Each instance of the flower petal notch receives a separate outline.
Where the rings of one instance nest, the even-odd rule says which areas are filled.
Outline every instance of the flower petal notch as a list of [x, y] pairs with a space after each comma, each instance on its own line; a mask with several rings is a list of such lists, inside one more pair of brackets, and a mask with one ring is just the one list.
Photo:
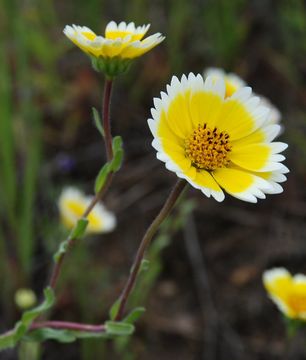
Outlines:
[[293, 276], [284, 268], [276, 268], [265, 271], [263, 275], [263, 283], [271, 299], [277, 306], [282, 313], [288, 318], [306, 321], [306, 276], [302, 274], [297, 274]]
[[[81, 191], [76, 188], [72, 187], [66, 187], [62, 192], [59, 198], [58, 204], [61, 220], [63, 224], [67, 229], [71, 230], [75, 226], [77, 222], [82, 216], [88, 206], [92, 200], [92, 196], [85, 196]], [[111, 232], [115, 228], [116, 224], [116, 219], [114, 215], [103, 206], [105, 205], [98, 203], [93, 209], [90, 213], [87, 218], [88, 224], [86, 231], [87, 234], [91, 233], [92, 234]]]
[[159, 33], [144, 38], [150, 26], [150, 24], [136, 27], [133, 22], [126, 24], [124, 21], [117, 24], [112, 20], [106, 27], [104, 36], [95, 34], [92, 30], [85, 26], [71, 25], [73, 26], [66, 25], [63, 32], [69, 39], [83, 51], [91, 57], [94, 68], [98, 71], [105, 72], [108, 77], [112, 78], [126, 71], [129, 67], [133, 59], [141, 56], [162, 42], [166, 38]]
[[167, 169], [176, 173], [178, 177], [185, 179], [194, 187], [200, 190], [208, 197], [213, 196], [218, 202], [224, 199], [224, 191], [237, 198], [246, 201], [256, 203], [258, 198], [265, 198], [265, 194], [271, 194], [283, 192], [280, 183], [286, 180], [285, 174], [289, 171], [281, 162], [285, 158], [278, 153], [287, 148], [287, 144], [279, 142], [272, 142], [280, 130], [280, 126], [270, 124], [268, 119], [269, 109], [261, 105], [258, 97], [252, 95], [251, 87], [243, 87], [239, 89], [230, 96], [226, 98], [226, 85], [222, 77], [209, 76], [204, 80], [201, 75], [191, 73], [187, 76], [183, 75], [180, 81], [175, 75], [167, 87], [167, 92], [161, 92], [160, 98], [154, 98], [154, 106], [151, 110], [152, 118], [147, 121], [154, 138], [152, 145], [157, 150], [157, 158], [165, 163]]

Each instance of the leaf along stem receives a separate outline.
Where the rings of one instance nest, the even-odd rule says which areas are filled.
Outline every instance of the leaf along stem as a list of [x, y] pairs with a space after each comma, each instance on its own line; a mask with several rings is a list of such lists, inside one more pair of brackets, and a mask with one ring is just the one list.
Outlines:
[[[113, 157], [112, 140], [110, 121], [110, 108], [111, 96], [113, 80], [108, 79], [106, 78], [104, 86], [103, 106], [102, 110], [103, 116], [102, 122], [105, 133], [105, 146], [107, 161], [111, 161]], [[67, 251], [62, 253], [61, 254], [58, 260], [54, 265], [49, 282], [49, 286], [53, 289], [55, 289], [62, 269], [63, 264], [66, 254], [69, 250], [73, 244], [75, 239], [71, 238], [68, 238]], [[106, 180], [103, 187], [101, 189], [95, 196], [82, 215], [81, 218], [87, 218], [95, 206], [103, 197], [105, 193], [108, 189], [112, 181], [113, 176], [113, 172], [110, 172], [107, 176]]]

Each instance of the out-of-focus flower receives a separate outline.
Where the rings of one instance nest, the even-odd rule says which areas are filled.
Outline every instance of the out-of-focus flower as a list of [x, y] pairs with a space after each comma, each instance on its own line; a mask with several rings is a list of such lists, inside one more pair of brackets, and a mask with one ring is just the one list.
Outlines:
[[[60, 214], [61, 220], [65, 227], [71, 229], [75, 226], [77, 222], [81, 217], [92, 200], [92, 196], [86, 196], [79, 190], [73, 187], [66, 187], [62, 192], [59, 199], [58, 203]], [[112, 231], [115, 227], [116, 223], [116, 219], [113, 213], [109, 212], [101, 203], [97, 203], [87, 218], [89, 222], [85, 232], [90, 233], [103, 233]]]
[[165, 37], [158, 33], [143, 39], [150, 26], [150, 24], [136, 27], [133, 22], [127, 24], [123, 21], [117, 25], [113, 20], [106, 27], [104, 36], [96, 35], [92, 30], [85, 26], [67, 25], [64, 29], [64, 34], [75, 44], [91, 57], [94, 66], [96, 70], [105, 72], [108, 77], [113, 77], [127, 70], [131, 62], [131, 60], [144, 54], [156, 46], [163, 41]]
[[271, 299], [278, 307], [281, 312], [288, 317], [294, 319], [306, 320], [306, 276], [302, 274], [297, 274], [293, 276], [284, 268], [275, 268], [270, 270], [265, 271], [263, 275], [263, 283]]
[[21, 288], [17, 290], [15, 294], [15, 302], [18, 307], [22, 310], [27, 309], [34, 306], [36, 304], [37, 300], [35, 293], [30, 289], [28, 288]]
[[286, 179], [284, 175], [289, 170], [280, 162], [286, 158], [278, 153], [287, 148], [287, 144], [279, 142], [271, 142], [280, 132], [280, 125], [271, 125], [267, 118], [269, 111], [266, 107], [261, 106], [259, 98], [252, 96], [251, 88], [247, 87], [238, 89], [232, 96], [225, 98], [225, 83], [222, 77], [215, 78], [210, 76], [204, 81], [201, 75], [194, 76], [191, 72], [187, 78], [184, 74], [180, 80], [174, 76], [167, 88], [167, 93], [161, 92], [161, 98], [154, 98], [154, 106], [151, 110], [153, 118], [148, 120], [149, 127], [154, 137], [152, 144], [157, 151], [157, 158], [164, 162], [167, 169], [176, 173], [178, 177], [185, 179], [194, 187], [201, 190], [208, 197], [212, 195], [217, 201], [222, 201], [224, 197], [223, 189], [231, 195], [244, 201], [257, 202], [257, 198], [265, 198], [265, 193], [278, 193], [282, 191], [282, 187], [278, 183]]
[[204, 72], [204, 78], [208, 77], [206, 76], [210, 76], [215, 79], [220, 78], [220, 77], [224, 79], [225, 85], [225, 98], [232, 96], [238, 89], [246, 86], [246, 85], [245, 81], [240, 78], [240, 77], [233, 73], [226, 73], [223, 69], [211, 67], [212, 68], [207, 68]]
[[[225, 97], [229, 97], [233, 95], [235, 91], [243, 87], [247, 86], [244, 80], [235, 74], [231, 73], [225, 73], [224, 69], [216, 68], [209, 68], [204, 71], [204, 77], [211, 76], [215, 78], [222, 77], [224, 80], [226, 89], [225, 92]], [[270, 108], [270, 111], [268, 119], [271, 124], [276, 124], [280, 122], [281, 118], [281, 113], [267, 98], [263, 96], [259, 96], [258, 94], [253, 94], [260, 97], [260, 105]]]

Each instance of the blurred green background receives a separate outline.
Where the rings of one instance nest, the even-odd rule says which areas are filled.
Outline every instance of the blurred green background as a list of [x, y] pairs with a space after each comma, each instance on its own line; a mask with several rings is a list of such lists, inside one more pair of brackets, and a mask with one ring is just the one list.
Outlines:
[[[217, 66], [238, 74], [259, 94], [268, 97], [281, 111], [284, 130], [282, 137], [289, 145], [286, 164], [291, 170], [283, 194], [272, 196], [256, 205], [246, 204], [229, 197], [220, 205], [195, 190], [189, 192], [195, 208], [184, 201], [159, 236], [150, 252], [151, 266], [141, 280], [132, 302], [136, 305], [146, 305], [148, 310], [138, 325], [136, 334], [130, 341], [111, 343], [88, 340], [69, 345], [48, 342], [40, 348], [40, 359], [124, 359], [283, 359], [302, 359], [306, 357], [305, 333], [300, 335], [288, 346], [281, 316], [266, 297], [261, 284], [261, 272], [268, 267], [282, 265], [293, 271], [306, 272], [306, 138], [306, 6], [304, 1], [294, 0], [225, 0], [189, 1], [179, 0], [157, 1], [137, 0], [121, 1], [89, 0], [85, 1], [17, 0], [1, 0], [0, 7], [0, 302], [1, 331], [9, 329], [21, 314], [13, 301], [15, 291], [22, 287], [31, 287], [40, 295], [47, 281], [53, 253], [66, 232], [58, 223], [57, 199], [64, 185], [77, 185], [88, 193], [92, 193], [94, 179], [105, 158], [103, 145], [93, 125], [91, 107], [101, 108], [103, 78], [92, 70], [89, 59], [62, 34], [65, 24], [85, 25], [101, 34], [109, 21], [133, 21], [139, 25], [151, 23], [150, 34], [161, 31], [167, 38], [162, 44], [135, 62], [130, 72], [116, 80], [112, 105], [113, 135], [122, 135], [125, 143], [125, 163], [106, 198], [106, 205], [117, 214], [119, 227], [112, 234], [87, 238], [76, 246], [68, 257], [61, 283], [57, 305], [52, 315], [53, 319], [100, 323], [106, 318], [108, 309], [121, 290], [138, 243], [150, 221], [160, 208], [175, 177], [156, 159], [146, 121], [149, 116], [153, 97], [163, 90], [173, 74], [200, 73], [207, 67]], [[17, 351], [13, 350], [0, 354], [0, 359], [17, 359]], [[31, 359], [23, 354], [19, 351], [19, 359]]]

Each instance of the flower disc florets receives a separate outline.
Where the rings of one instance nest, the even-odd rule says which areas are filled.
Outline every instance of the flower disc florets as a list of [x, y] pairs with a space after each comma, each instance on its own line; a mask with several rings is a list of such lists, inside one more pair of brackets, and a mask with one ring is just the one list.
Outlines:
[[230, 161], [228, 156], [228, 152], [230, 152], [231, 148], [229, 141], [229, 135], [224, 132], [219, 132], [216, 127], [212, 130], [205, 125], [200, 125], [193, 131], [192, 135], [188, 137], [185, 141], [185, 152], [187, 157], [192, 161], [192, 165], [199, 169], [214, 170], [218, 168], [226, 167]]
[[273, 141], [280, 131], [280, 126], [269, 121], [269, 109], [261, 105], [260, 98], [253, 96], [250, 87], [243, 87], [233, 92], [230, 97], [226, 91], [226, 85], [223, 77], [209, 76], [204, 80], [200, 74], [196, 76], [191, 73], [187, 76], [183, 75], [180, 81], [175, 75], [167, 87], [167, 92], [161, 92], [160, 98], [154, 98], [154, 106], [151, 110], [152, 118], [147, 121], [154, 137], [152, 144], [157, 151], [157, 158], [165, 162], [166, 168], [176, 173], [178, 177], [186, 179], [191, 185], [200, 190], [207, 196], [212, 196], [218, 201], [222, 201], [224, 197], [224, 191], [244, 201], [256, 202], [258, 198], [265, 198], [265, 194], [282, 192], [282, 187], [278, 184], [286, 180], [285, 174], [289, 170], [281, 163], [285, 158], [280, 152], [287, 148], [287, 144]]

